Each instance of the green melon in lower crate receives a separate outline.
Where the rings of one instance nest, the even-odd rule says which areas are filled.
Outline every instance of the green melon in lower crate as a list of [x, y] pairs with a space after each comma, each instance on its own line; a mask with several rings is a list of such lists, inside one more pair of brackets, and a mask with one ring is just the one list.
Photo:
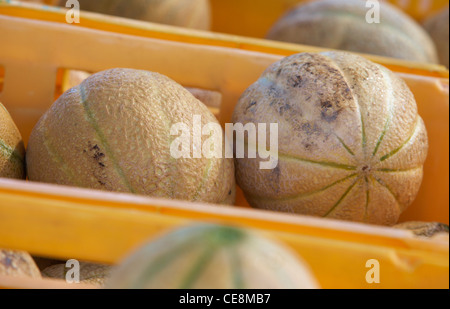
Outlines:
[[[92, 263], [80, 262], [79, 267], [79, 275], [80, 283], [91, 284], [100, 287], [102, 287], [109, 274], [111, 270], [111, 266], [107, 265]], [[67, 264], [55, 264], [44, 269], [42, 272], [43, 277], [58, 279], [66, 279], [67, 272], [72, 268], [65, 265]]]
[[122, 288], [139, 289], [143, 288], [170, 289], [207, 289], [238, 288], [261, 289], [293, 288], [297, 289], [308, 288], [319, 288], [318, 284], [306, 263], [288, 249], [275, 241], [260, 236], [251, 231], [239, 228], [224, 226], [203, 224], [181, 228], [143, 246], [113, 270], [110, 278], [105, 284], [105, 288]]

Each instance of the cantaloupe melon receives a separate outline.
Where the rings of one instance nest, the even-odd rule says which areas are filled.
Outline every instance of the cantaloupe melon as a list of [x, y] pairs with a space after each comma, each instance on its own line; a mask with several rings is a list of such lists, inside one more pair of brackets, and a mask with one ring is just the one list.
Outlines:
[[0, 177], [21, 179], [25, 179], [25, 150], [21, 135], [16, 125], [5, 107], [0, 102]]
[[446, 66], [448, 69], [449, 65], [449, 8], [448, 6], [435, 15], [431, 16], [424, 22], [424, 26], [428, 33], [429, 33], [435, 44], [438, 52], [439, 59], [439, 63]]
[[28, 253], [23, 251], [2, 249], [0, 247], [0, 275], [9, 276], [23, 276], [35, 278], [40, 278], [41, 276], [40, 272], [33, 259]]
[[[79, 0], [80, 8], [82, 10], [111, 15], [146, 21], [183, 27], [205, 30], [209, 30], [211, 21], [211, 16], [209, 0]], [[66, 6], [67, 0], [59, 0], [59, 6]]]
[[431, 237], [439, 233], [449, 233], [449, 226], [445, 224], [437, 222], [410, 221], [404, 222], [394, 225], [393, 227], [399, 229], [403, 229], [411, 231], [415, 236]]
[[235, 227], [207, 224], [197, 224], [187, 227], [183, 227], [162, 236], [141, 247], [122, 262], [113, 271], [110, 278], [104, 285], [108, 288], [125, 288], [136, 289], [145, 288], [168, 289], [213, 289], [236, 288], [240, 289], [315, 288], [319, 286], [307, 263], [287, 248], [276, 241], [259, 235], [255, 232]]
[[[83, 283], [90, 284], [100, 287], [102, 287], [109, 276], [112, 268], [112, 266], [108, 265], [83, 262], [79, 262], [79, 283]], [[68, 271], [72, 269], [64, 264], [56, 264], [45, 268], [42, 272], [42, 276], [48, 278], [67, 280], [66, 276]]]
[[235, 108], [232, 122], [237, 123], [278, 123], [278, 165], [272, 170], [259, 169], [259, 164], [263, 159], [235, 158], [237, 182], [243, 190], [248, 201], [253, 207], [324, 217], [387, 225], [395, 225], [401, 213], [413, 202], [420, 187], [428, 148], [427, 134], [423, 120], [418, 114], [416, 102], [412, 93], [403, 80], [387, 69], [362, 57], [345, 52], [326, 52], [317, 54], [303, 53], [287, 57], [271, 65], [254, 84], [245, 91]]
[[[435, 47], [430, 37], [418, 23], [401, 11], [388, 3], [379, 1], [375, 2], [380, 6], [379, 15], [372, 13], [373, 6], [366, 6], [367, 0], [319, 0], [300, 4], [288, 12], [275, 23], [268, 33], [267, 38], [274, 40], [310, 45], [334, 49], [385, 56], [414, 61], [435, 63], [438, 61]], [[379, 22], [368, 23], [366, 19], [367, 15], [370, 21], [378, 16], [380, 17]]]
[[[194, 131], [192, 127], [195, 116], [201, 116], [201, 127], [209, 123], [215, 124], [220, 128], [217, 120], [207, 107], [182, 86], [164, 75], [147, 71], [128, 69], [112, 69], [97, 73], [84, 80], [81, 84], [65, 92], [42, 117], [31, 133], [27, 150], [27, 167], [29, 179], [35, 181], [112, 191], [133, 193], [165, 198], [216, 203], [234, 203], [235, 187], [233, 159], [229, 159], [213, 157], [209, 158], [203, 155], [199, 158], [194, 158], [193, 149]], [[182, 123], [191, 128], [188, 137], [192, 142], [188, 158], [177, 158], [172, 155], [171, 147], [177, 136], [171, 134], [172, 124]], [[201, 145], [212, 138], [217, 145], [223, 140], [220, 136], [201, 135]]]

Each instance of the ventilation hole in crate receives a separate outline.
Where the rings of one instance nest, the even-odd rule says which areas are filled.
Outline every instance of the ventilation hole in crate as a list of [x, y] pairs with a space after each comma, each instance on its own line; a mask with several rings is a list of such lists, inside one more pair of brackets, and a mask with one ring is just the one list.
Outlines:
[[222, 95], [221, 93], [217, 91], [198, 88], [192, 87], [184, 87], [188, 90], [199, 100], [205, 104], [208, 108], [214, 115], [216, 117], [218, 117], [220, 113], [220, 109], [222, 101]]
[[55, 92], [55, 100], [66, 91], [73, 87], [78, 85], [85, 79], [91, 75], [92, 73], [80, 70], [69, 69], [65, 68], [61, 68], [57, 70], [57, 74]]

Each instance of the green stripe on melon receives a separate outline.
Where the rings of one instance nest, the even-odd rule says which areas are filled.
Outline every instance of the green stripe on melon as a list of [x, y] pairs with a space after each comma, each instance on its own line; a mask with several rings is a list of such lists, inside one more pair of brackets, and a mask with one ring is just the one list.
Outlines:
[[4, 141], [0, 139], [0, 154], [1, 152], [3, 156], [10, 160], [18, 162], [23, 164], [24, 162], [24, 158], [11, 147], [7, 145]]

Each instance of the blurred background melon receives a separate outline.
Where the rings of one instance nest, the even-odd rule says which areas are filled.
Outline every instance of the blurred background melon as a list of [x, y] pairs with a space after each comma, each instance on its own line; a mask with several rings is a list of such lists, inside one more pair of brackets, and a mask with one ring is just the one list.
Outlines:
[[[176, 26], [204, 30], [209, 30], [211, 22], [211, 12], [209, 0], [79, 0], [81, 10], [133, 19]], [[58, 5], [65, 7], [67, 0], [59, 0]]]
[[318, 0], [300, 4], [289, 11], [274, 24], [267, 35], [268, 39], [328, 48], [383, 56], [421, 62], [435, 63], [438, 61], [436, 49], [430, 37], [420, 25], [405, 13], [388, 3], [380, 1], [380, 22], [368, 23], [366, 17], [369, 13], [370, 7], [366, 7], [366, 0]]
[[430, 35], [434, 42], [437, 48], [439, 59], [440, 64], [445, 65], [448, 69], [449, 65], [449, 8], [448, 6], [442, 10], [438, 13], [430, 17], [424, 22], [424, 26]]

